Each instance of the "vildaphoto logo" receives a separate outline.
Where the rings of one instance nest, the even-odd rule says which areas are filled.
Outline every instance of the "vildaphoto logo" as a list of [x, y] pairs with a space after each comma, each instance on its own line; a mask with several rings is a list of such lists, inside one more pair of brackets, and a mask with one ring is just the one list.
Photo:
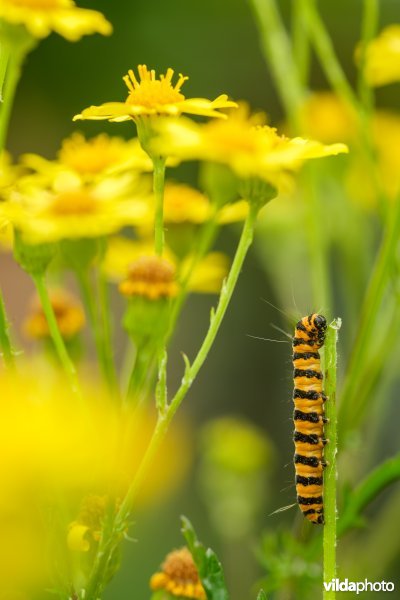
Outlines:
[[347, 579], [341, 580], [336, 578], [328, 582], [324, 582], [325, 591], [333, 591], [337, 592], [342, 591], [346, 592], [349, 591], [355, 592], [359, 594], [366, 591], [381, 592], [391, 592], [395, 590], [394, 582], [379, 581], [381, 582], [371, 582], [366, 579], [363, 581], [354, 582]]

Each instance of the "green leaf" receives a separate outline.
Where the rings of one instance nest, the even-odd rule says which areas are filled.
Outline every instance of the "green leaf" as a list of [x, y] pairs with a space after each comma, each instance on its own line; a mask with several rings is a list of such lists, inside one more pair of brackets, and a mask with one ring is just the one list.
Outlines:
[[258, 600], [267, 600], [267, 597], [265, 591], [261, 589], [258, 594], [257, 599]]
[[182, 532], [197, 568], [201, 582], [206, 592], [207, 600], [229, 600], [229, 595], [226, 586], [222, 566], [214, 551], [209, 548], [207, 550], [198, 539], [195, 531], [190, 521], [185, 517], [181, 517], [182, 523]]

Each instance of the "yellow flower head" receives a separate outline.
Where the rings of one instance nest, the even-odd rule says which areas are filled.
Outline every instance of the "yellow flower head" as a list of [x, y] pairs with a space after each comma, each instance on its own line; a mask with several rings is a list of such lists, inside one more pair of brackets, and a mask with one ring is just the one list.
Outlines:
[[106, 134], [101, 134], [90, 139], [86, 139], [81, 133], [75, 132], [64, 140], [58, 154], [58, 161], [50, 161], [38, 155], [32, 154], [24, 155], [21, 160], [24, 166], [50, 180], [56, 176], [62, 171], [69, 171], [79, 176], [84, 180], [89, 181], [98, 178], [126, 171], [146, 172], [152, 170], [153, 166], [148, 156], [141, 148], [138, 139], [127, 141], [118, 137], [111, 137]]
[[129, 175], [105, 178], [97, 182], [85, 183], [74, 173], [61, 173], [54, 180], [51, 187], [44, 186], [41, 177], [29, 176], [21, 179], [17, 188], [10, 195], [8, 200], [0, 204], [0, 217], [7, 219], [21, 232], [28, 243], [41, 243], [58, 241], [62, 239], [92, 238], [114, 233], [126, 225], [138, 225], [147, 215], [149, 204], [143, 190], [139, 189]]
[[0, 19], [15, 25], [24, 25], [32, 36], [38, 38], [44, 38], [54, 31], [70, 41], [77, 41], [84, 35], [95, 33], [110, 35], [112, 31], [112, 26], [99, 11], [78, 8], [72, 0], [0, 0]]
[[151, 589], [155, 591], [160, 590], [165, 590], [174, 596], [181, 598], [189, 599], [206, 600], [206, 593], [201, 583], [197, 569], [191, 554], [187, 548], [183, 547], [168, 554], [162, 566], [162, 571], [156, 573], [151, 577], [150, 584]]
[[348, 150], [344, 144], [335, 144], [327, 146], [315, 141], [298, 138], [291, 139], [278, 134], [275, 128], [264, 125], [262, 115], [249, 116], [245, 106], [239, 110], [232, 112], [226, 121], [213, 121], [203, 124], [199, 124], [187, 119], [165, 120], [159, 124], [160, 137], [153, 142], [153, 151], [172, 155], [183, 160], [203, 160], [228, 165], [240, 178], [259, 177], [277, 187], [286, 176], [287, 172], [295, 171], [308, 159], [337, 154]]
[[[113, 281], [119, 281], [124, 280], [120, 288], [122, 292], [138, 288], [137, 282], [133, 285], [128, 274], [132, 265], [139, 263], [144, 259], [154, 258], [154, 242], [135, 241], [119, 236], [109, 238], [107, 250], [102, 267], [108, 278]], [[187, 290], [198, 293], [219, 293], [224, 278], [227, 274], [229, 265], [228, 259], [223, 253], [213, 252], [203, 258], [194, 268], [187, 286]], [[180, 285], [180, 281], [185, 279], [193, 259], [190, 255], [184, 259], [182, 263], [178, 263], [177, 257], [166, 247], [162, 258], [178, 272], [179, 277], [175, 277], [176, 285]]]
[[152, 255], [150, 256], [142, 256], [136, 260], [129, 266], [127, 279], [121, 282], [119, 289], [122, 294], [129, 297], [136, 296], [146, 297], [150, 300], [157, 300], [160, 298], [170, 298], [176, 296], [178, 289], [176, 281], [176, 270], [174, 265], [166, 259]]
[[[55, 289], [50, 292], [51, 302], [57, 322], [59, 330], [64, 339], [71, 339], [83, 329], [85, 322], [85, 318], [83, 310], [76, 298], [65, 290], [59, 289]], [[24, 326], [25, 333], [31, 338], [36, 339], [48, 338], [50, 335], [48, 324], [39, 300], [36, 296], [31, 304], [30, 314], [25, 321]]]
[[365, 58], [365, 78], [370, 85], [376, 87], [385, 85], [400, 80], [400, 24], [394, 24], [387, 27], [381, 32], [379, 36], [370, 42], [366, 49]]
[[300, 120], [303, 134], [310, 138], [317, 139], [324, 143], [333, 143], [339, 139], [348, 141], [355, 137], [356, 127], [354, 117], [348, 107], [342, 102], [340, 98], [333, 93], [328, 91], [322, 91], [320, 92], [313, 92], [306, 100], [302, 106], [300, 112]]
[[128, 74], [123, 78], [130, 92], [125, 102], [110, 102], [97, 106], [92, 106], [82, 111], [82, 113], [75, 116], [73, 120], [82, 119], [107, 120], [119, 122], [150, 115], [170, 115], [177, 116], [183, 113], [214, 117], [222, 117], [226, 116], [218, 110], [237, 106], [234, 102], [228, 100], [227, 94], [221, 95], [212, 101], [202, 98], [186, 99], [181, 91], [181, 87], [188, 78], [181, 74], [174, 85], [172, 81], [174, 73], [173, 69], [169, 68], [166, 73], [157, 78], [155, 70], [148, 70], [146, 65], [138, 65], [139, 80], [137, 79], [133, 70], [129, 70]]
[[84, 552], [90, 551], [91, 542], [98, 542], [100, 538], [102, 525], [105, 515], [106, 508], [109, 501], [107, 496], [91, 495], [85, 497], [82, 503], [77, 520], [70, 523], [67, 536], [67, 543], [70, 550]]

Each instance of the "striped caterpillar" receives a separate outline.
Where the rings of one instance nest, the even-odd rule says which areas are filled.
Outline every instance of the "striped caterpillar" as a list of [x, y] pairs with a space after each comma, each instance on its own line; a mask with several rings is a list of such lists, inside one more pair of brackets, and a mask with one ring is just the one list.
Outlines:
[[294, 414], [294, 435], [295, 451], [294, 460], [296, 475], [296, 482], [297, 502], [305, 517], [314, 524], [324, 524], [323, 491], [323, 468], [325, 464], [323, 457], [323, 448], [326, 442], [324, 438], [324, 403], [326, 399], [322, 389], [322, 382], [323, 376], [321, 371], [319, 350], [324, 343], [327, 326], [325, 317], [318, 314], [312, 314], [301, 319], [296, 325], [293, 344], [294, 388], [293, 398], [295, 407]]

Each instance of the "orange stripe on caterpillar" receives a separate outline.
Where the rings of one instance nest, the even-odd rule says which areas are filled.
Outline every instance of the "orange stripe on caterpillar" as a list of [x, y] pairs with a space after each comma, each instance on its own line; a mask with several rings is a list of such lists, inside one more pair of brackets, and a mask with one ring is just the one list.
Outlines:
[[294, 403], [294, 429], [296, 485], [297, 499], [298, 504], [305, 517], [314, 524], [324, 524], [323, 503], [323, 469], [324, 465], [323, 448], [326, 442], [324, 438], [324, 403], [326, 399], [323, 391], [319, 349], [323, 346], [327, 326], [325, 317], [318, 314], [312, 314], [301, 319], [296, 325], [293, 341], [294, 391], [293, 397]]

